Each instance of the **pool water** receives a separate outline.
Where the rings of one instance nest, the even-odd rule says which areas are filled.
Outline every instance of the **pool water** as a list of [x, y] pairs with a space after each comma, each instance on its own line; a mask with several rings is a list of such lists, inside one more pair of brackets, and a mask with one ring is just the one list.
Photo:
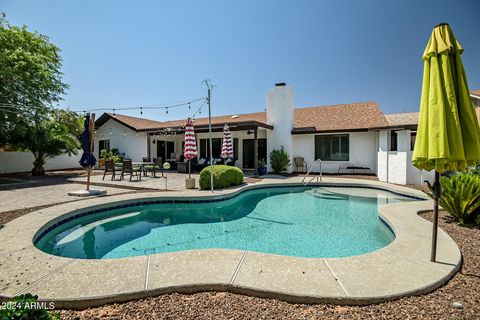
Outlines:
[[217, 248], [247, 250], [281, 255], [305, 257], [343, 257], [363, 254], [384, 247], [393, 241], [395, 235], [378, 216], [378, 206], [383, 204], [414, 200], [388, 192], [364, 188], [322, 187], [286, 187], [249, 190], [233, 198], [219, 202], [152, 204], [111, 210], [76, 219], [61, 225], [43, 236], [36, 244], [39, 249], [51, 254], [72, 258], [103, 259], [145, 255], [186, 250]]

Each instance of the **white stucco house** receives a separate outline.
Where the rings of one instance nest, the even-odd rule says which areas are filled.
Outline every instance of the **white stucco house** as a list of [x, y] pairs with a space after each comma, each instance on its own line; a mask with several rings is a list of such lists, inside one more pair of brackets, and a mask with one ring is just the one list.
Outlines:
[[[411, 158], [418, 120], [418, 113], [409, 113], [385, 115], [374, 101], [303, 108], [296, 108], [293, 89], [281, 82], [267, 92], [266, 112], [251, 113], [212, 117], [213, 143], [212, 151], [214, 157], [219, 157], [224, 124], [229, 124], [234, 142], [235, 165], [243, 169], [256, 169], [259, 158], [265, 160], [270, 171], [268, 156], [272, 150], [283, 147], [293, 161], [293, 157], [303, 157], [309, 169], [317, 158], [322, 160], [322, 172], [330, 173], [370, 172], [377, 175], [381, 181], [403, 184], [421, 184], [425, 180], [433, 180], [433, 173], [418, 170], [411, 165]], [[183, 153], [184, 131], [185, 120], [171, 121], [158, 121], [116, 114], [105, 113], [96, 120], [95, 148], [97, 157], [100, 150], [116, 148], [134, 161], [141, 161], [143, 157], [161, 157], [165, 159], [178, 158]], [[199, 153], [199, 157], [208, 158], [208, 118], [196, 118], [194, 123]], [[290, 166], [290, 172], [296, 168]], [[319, 171], [318, 166], [312, 170]]]

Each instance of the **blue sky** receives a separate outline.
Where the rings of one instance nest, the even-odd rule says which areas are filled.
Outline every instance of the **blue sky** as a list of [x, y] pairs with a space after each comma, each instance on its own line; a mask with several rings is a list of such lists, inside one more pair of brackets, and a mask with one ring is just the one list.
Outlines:
[[[52, 42], [62, 49], [64, 80], [71, 85], [61, 105], [76, 110], [97, 107], [112, 108], [158, 104], [169, 104], [205, 96], [205, 86], [201, 85], [201, 80], [210, 79], [216, 86], [212, 99], [212, 112], [216, 115], [264, 111], [266, 91], [277, 82], [285, 82], [295, 88], [297, 106], [302, 107], [376, 100], [385, 113], [418, 111], [423, 67], [421, 57], [433, 27], [440, 22], [448, 22], [465, 50], [463, 60], [471, 89], [480, 89], [480, 1], [343, 1], [165, 1], [52, 1], [0, 0], [0, 8], [12, 24], [26, 24], [30, 29], [49, 36]], [[184, 107], [166, 112], [157, 110], [144, 112], [145, 117], [161, 120], [181, 119], [192, 113]], [[122, 113], [139, 116], [138, 110]]]

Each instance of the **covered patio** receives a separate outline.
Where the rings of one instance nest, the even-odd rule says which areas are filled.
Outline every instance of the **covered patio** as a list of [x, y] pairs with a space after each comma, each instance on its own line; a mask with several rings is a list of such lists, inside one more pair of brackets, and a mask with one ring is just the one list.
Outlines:
[[[240, 168], [253, 170], [258, 176], [258, 161], [262, 159], [266, 160], [266, 144], [267, 130], [271, 130], [274, 127], [255, 121], [248, 122], [234, 123], [227, 123], [232, 134], [234, 155], [234, 165]], [[147, 154], [149, 158], [156, 157], [161, 157], [163, 161], [176, 162], [184, 162], [183, 153], [185, 138], [184, 134], [185, 130], [184, 126], [169, 125], [168, 126], [147, 132]], [[197, 146], [199, 153], [198, 158], [193, 161], [196, 163], [203, 158], [209, 164], [209, 133], [208, 124], [199, 124], [195, 123], [195, 129]], [[221, 150], [223, 134], [223, 128], [226, 123], [221, 123], [212, 124], [212, 156], [215, 163], [220, 163], [221, 159]]]
[[[95, 149], [98, 158], [100, 150], [108, 147], [109, 149], [116, 148], [128, 158], [134, 161], [141, 161], [145, 157], [152, 158], [161, 157], [163, 162], [167, 161], [172, 164], [184, 162], [183, 152], [185, 140], [185, 120], [161, 122], [120, 115], [105, 113], [96, 122], [96, 142]], [[258, 161], [262, 159], [267, 160], [267, 132], [273, 130], [273, 126], [266, 124], [265, 113], [253, 113], [229, 116], [219, 116], [211, 118], [212, 130], [212, 155], [214, 160], [221, 161], [220, 157], [224, 125], [228, 124], [233, 139], [234, 165], [242, 169], [251, 170], [258, 176]], [[197, 142], [198, 156], [195, 162], [203, 158], [208, 165], [209, 161], [209, 127], [208, 118], [194, 119], [194, 128]]]

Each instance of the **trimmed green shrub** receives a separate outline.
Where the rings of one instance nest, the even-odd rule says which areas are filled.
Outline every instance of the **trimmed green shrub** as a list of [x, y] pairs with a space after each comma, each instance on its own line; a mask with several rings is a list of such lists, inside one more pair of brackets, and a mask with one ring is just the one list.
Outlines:
[[202, 190], [210, 189], [211, 185], [211, 178], [210, 173], [213, 167], [214, 189], [219, 189], [238, 185], [243, 183], [244, 177], [242, 170], [236, 167], [224, 165], [212, 165], [204, 168], [200, 173], [200, 179], [199, 183]]
[[38, 296], [29, 293], [14, 297], [4, 304], [3, 308], [0, 311], [0, 319], [36, 319], [53, 320], [60, 319], [60, 315], [56, 313], [50, 312], [43, 308], [39, 307]]
[[288, 153], [285, 151], [283, 145], [280, 150], [273, 150], [270, 154], [270, 164], [274, 173], [278, 174], [279, 173], [286, 170], [289, 165], [290, 167], [290, 159]]
[[[447, 177], [441, 177], [440, 181], [442, 186], [442, 193], [439, 199], [439, 205], [449, 213], [454, 219], [462, 224], [465, 222], [471, 222], [475, 221], [475, 214], [473, 214], [476, 209], [480, 208], [480, 177], [475, 175], [467, 174], [458, 174]], [[433, 197], [431, 193], [428, 196]]]

